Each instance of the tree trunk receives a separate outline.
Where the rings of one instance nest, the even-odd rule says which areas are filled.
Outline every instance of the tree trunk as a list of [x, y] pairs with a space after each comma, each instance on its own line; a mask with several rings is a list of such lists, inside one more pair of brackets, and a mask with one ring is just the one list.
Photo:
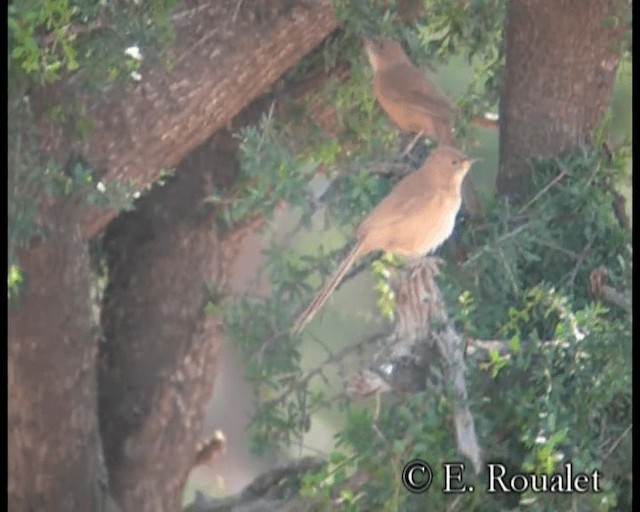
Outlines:
[[[216, 233], [212, 211], [205, 210], [203, 200], [213, 192], [213, 185], [224, 188], [234, 180], [239, 169], [236, 154], [238, 142], [230, 130], [221, 130], [181, 163], [175, 177], [143, 198], [134, 212], [120, 216], [106, 231], [104, 245], [108, 259], [109, 285], [104, 297], [102, 319], [106, 341], [100, 351], [99, 379], [101, 428], [114, 497], [125, 511], [179, 511], [185, 481], [193, 465], [198, 443], [212, 433], [202, 432], [204, 411], [213, 390], [217, 353], [222, 340], [217, 319], [204, 316], [207, 301], [215, 301], [207, 287], [221, 285], [226, 252]], [[243, 124], [256, 122], [267, 104], [257, 100], [234, 120]]]
[[55, 206], [47, 214], [49, 231], [45, 239], [36, 240], [21, 254], [20, 263], [26, 278], [26, 288], [11, 304], [9, 310], [8, 367], [8, 495], [8, 509], [14, 511], [40, 511], [105, 510], [107, 482], [105, 469], [100, 459], [101, 449], [96, 412], [96, 376], [95, 369], [96, 337], [92, 329], [90, 305], [90, 276], [88, 252], [73, 209]]
[[589, 138], [593, 130], [602, 119], [611, 99], [621, 53], [619, 46], [625, 27], [620, 23], [613, 23], [612, 19], [628, 6], [628, 2], [616, 0], [513, 0], [508, 2], [506, 22], [506, 58], [501, 99], [500, 168], [497, 185], [501, 194], [519, 196], [527, 193], [530, 182], [527, 161], [531, 158], [547, 158], [575, 149]]
[[113, 495], [124, 511], [175, 511], [180, 509], [183, 487], [193, 463], [197, 445], [206, 435], [202, 431], [205, 409], [213, 389], [216, 356], [221, 342], [217, 319], [205, 316], [205, 307], [210, 298], [207, 286], [220, 283], [221, 260], [220, 245], [209, 215], [198, 214], [196, 207], [207, 194], [207, 181], [213, 181], [228, 154], [219, 152], [216, 158], [211, 158], [204, 170], [184, 166], [171, 182], [154, 190], [140, 202], [135, 212], [120, 216], [106, 230], [104, 246], [107, 253], [109, 282], [103, 302], [102, 323], [106, 342], [101, 346], [99, 371], [100, 423]]

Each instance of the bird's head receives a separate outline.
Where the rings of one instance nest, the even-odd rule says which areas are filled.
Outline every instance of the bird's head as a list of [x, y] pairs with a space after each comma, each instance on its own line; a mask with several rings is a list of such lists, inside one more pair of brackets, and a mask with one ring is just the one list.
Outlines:
[[408, 61], [408, 58], [400, 44], [390, 39], [376, 36], [377, 37], [363, 37], [363, 44], [366, 51], [373, 70], [377, 71], [398, 62]]
[[459, 150], [453, 147], [445, 145], [439, 145], [429, 156], [424, 165], [426, 169], [436, 170], [435, 177], [440, 180], [446, 180], [460, 186], [464, 178], [470, 169], [473, 163], [479, 161], [479, 159], [469, 157]]

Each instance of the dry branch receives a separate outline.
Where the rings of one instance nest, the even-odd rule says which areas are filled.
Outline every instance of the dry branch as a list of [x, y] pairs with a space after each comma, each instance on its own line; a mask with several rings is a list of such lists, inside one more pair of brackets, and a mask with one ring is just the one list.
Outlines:
[[[461, 336], [457, 333], [448, 317], [445, 303], [435, 280], [440, 259], [429, 257], [424, 259], [412, 268], [402, 280], [394, 287], [397, 299], [397, 319], [393, 332], [386, 340], [384, 354], [378, 354], [376, 360], [397, 361], [401, 371], [394, 371], [392, 388], [408, 391], [419, 389], [426, 383], [430, 361], [435, 350], [443, 360], [445, 381], [452, 386], [457, 398], [454, 408], [454, 422], [458, 450], [472, 461], [475, 471], [479, 472], [481, 468], [481, 451], [475, 431], [474, 420], [467, 403], [468, 397], [465, 380], [464, 342]], [[382, 390], [380, 373], [364, 371], [358, 374], [353, 380], [352, 388], [369, 392]], [[407, 365], [407, 359], [413, 360]]]
[[199, 493], [194, 502], [186, 508], [186, 512], [201, 512], [256, 511], [296, 511], [313, 510], [311, 500], [297, 497], [301, 479], [306, 473], [322, 469], [327, 463], [323, 459], [316, 457], [304, 457], [300, 459], [288, 462], [275, 467], [259, 476], [241, 492], [233, 496], [222, 498], [211, 498]]
[[632, 311], [632, 305], [630, 300], [625, 295], [609, 285], [603, 284], [608, 275], [608, 270], [602, 266], [593, 270], [590, 275], [590, 291], [595, 298], [608, 302], [617, 306], [630, 314]]

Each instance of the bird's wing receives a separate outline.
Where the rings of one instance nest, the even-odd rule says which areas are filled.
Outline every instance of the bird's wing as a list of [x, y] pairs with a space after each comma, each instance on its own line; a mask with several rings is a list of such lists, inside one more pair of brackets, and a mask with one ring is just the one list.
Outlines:
[[408, 104], [413, 108], [424, 111], [435, 117], [450, 121], [454, 114], [454, 110], [447, 97], [442, 94], [432, 85], [424, 74], [414, 67], [406, 65], [398, 65], [390, 68], [379, 76], [379, 88], [387, 101], [400, 104]]
[[423, 176], [416, 172], [404, 179], [395, 186], [391, 193], [378, 204], [361, 224], [359, 231], [366, 232], [373, 226], [378, 229], [405, 221], [409, 217], [416, 215], [428, 208], [431, 203], [438, 200], [439, 195], [439, 188], [432, 186], [427, 186]]

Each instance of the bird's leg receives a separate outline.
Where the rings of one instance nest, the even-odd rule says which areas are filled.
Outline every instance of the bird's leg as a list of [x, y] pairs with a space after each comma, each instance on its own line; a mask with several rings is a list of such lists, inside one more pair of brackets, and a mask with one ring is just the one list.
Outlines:
[[401, 155], [401, 159], [407, 156], [413, 149], [420, 138], [424, 136], [424, 134], [421, 130], [407, 146]]

